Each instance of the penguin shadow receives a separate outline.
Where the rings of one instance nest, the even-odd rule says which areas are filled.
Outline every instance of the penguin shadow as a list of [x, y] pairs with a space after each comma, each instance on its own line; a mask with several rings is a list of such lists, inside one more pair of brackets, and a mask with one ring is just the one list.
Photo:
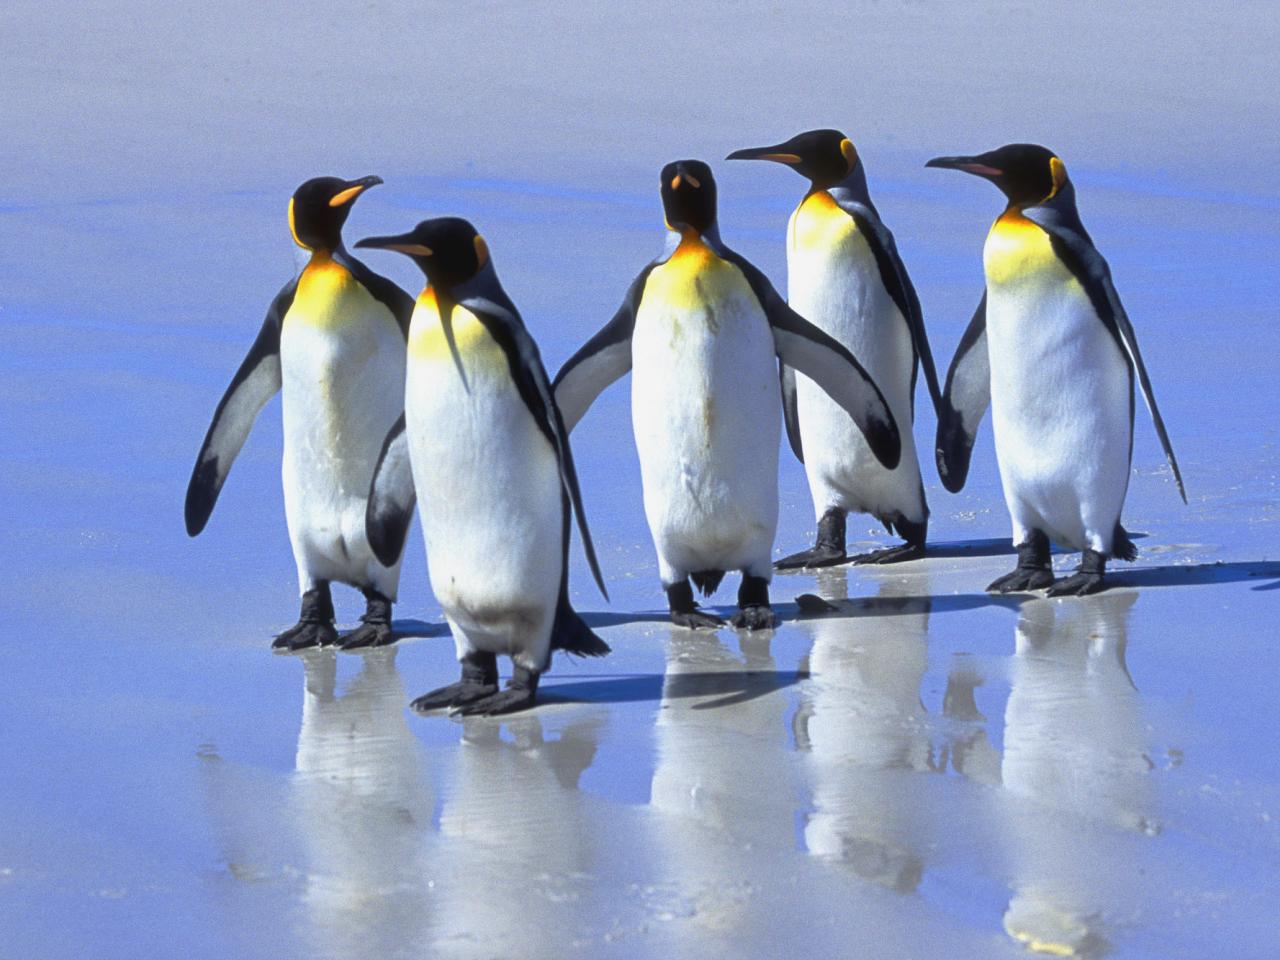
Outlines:
[[1210, 585], [1248, 582], [1252, 580], [1270, 581], [1256, 584], [1252, 589], [1256, 591], [1270, 591], [1280, 589], [1280, 562], [1268, 561], [1240, 561], [1236, 562], [1218, 562], [1190, 565], [1173, 565], [1119, 569], [1107, 575], [1109, 584], [1116, 587], [1122, 586], [1135, 588]]
[[451, 638], [451, 633], [447, 623], [441, 622], [431, 622], [411, 618], [392, 620], [392, 632], [396, 642], [408, 639], [426, 639]]
[[[694, 710], [710, 710], [735, 706], [766, 696], [794, 685], [808, 678], [808, 672], [748, 668], [741, 670], [694, 670], [673, 676], [661, 674], [619, 674], [595, 680], [542, 686], [540, 693], [540, 701], [547, 704], [561, 703], [586, 704], [653, 702], [696, 699], [701, 701], [690, 706]], [[719, 643], [709, 635], [708, 642]]]

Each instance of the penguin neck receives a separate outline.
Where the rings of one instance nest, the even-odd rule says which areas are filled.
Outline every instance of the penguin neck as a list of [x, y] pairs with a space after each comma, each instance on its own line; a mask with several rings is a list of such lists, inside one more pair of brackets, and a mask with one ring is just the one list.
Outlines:
[[811, 184], [810, 195], [817, 192], [827, 192], [840, 198], [854, 201], [871, 207], [871, 203], [864, 170], [860, 160], [844, 178], [826, 187], [819, 187], [816, 182]]
[[706, 248], [718, 252], [723, 246], [719, 235], [718, 224], [714, 222], [701, 232], [689, 227], [668, 231], [664, 260], [668, 259], [679, 252], [692, 252], [700, 248]]

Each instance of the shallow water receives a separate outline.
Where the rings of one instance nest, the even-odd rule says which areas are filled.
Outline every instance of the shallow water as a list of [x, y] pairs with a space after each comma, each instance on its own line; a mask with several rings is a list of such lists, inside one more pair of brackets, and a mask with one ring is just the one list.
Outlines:
[[[727, 956], [1008, 957], [1036, 948], [1123, 957], [1266, 958], [1280, 933], [1280, 752], [1276, 751], [1277, 450], [1277, 302], [1275, 18], [1266, 3], [1212, 11], [990, 3], [957, 14], [930, 4], [873, 4], [857, 11], [706, 5], [630, 13], [501, 6], [483, 20], [373, 5], [273, 11], [235, 2], [197, 13], [155, 4], [55, 8], [17, 0], [0, 11], [6, 180], [0, 187], [0, 405], [4, 426], [0, 691], [0, 957]], [[456, 673], [414, 531], [396, 615], [411, 639], [369, 655], [272, 656], [268, 642], [297, 612], [279, 482], [279, 401], [265, 409], [201, 538], [182, 533], [181, 498], [206, 421], [275, 291], [297, 268], [282, 216], [289, 190], [312, 173], [382, 174], [388, 182], [355, 207], [348, 238], [403, 228], [429, 213], [464, 212], [487, 235], [499, 273], [553, 368], [612, 313], [631, 278], [663, 242], [654, 173], [674, 155], [706, 156], [834, 122], [853, 134], [923, 300], [935, 354], [945, 365], [980, 292], [980, 243], [999, 201], [989, 186], [920, 167], [926, 157], [1039, 138], [1062, 153], [1140, 337], [1192, 500], [1182, 507], [1141, 407], [1125, 524], [1142, 534], [1138, 564], [1115, 566], [1115, 591], [1079, 602], [988, 597], [980, 588], [1012, 564], [988, 426], [979, 440], [969, 487], [951, 497], [927, 474], [936, 556], [921, 563], [776, 578], [773, 594], [784, 624], [770, 636], [693, 635], [665, 623], [622, 388], [610, 390], [573, 435], [588, 513], [613, 600], [603, 604], [575, 547], [573, 598], [616, 651], [602, 662], [556, 661], [537, 711], [504, 722], [411, 716], [406, 702]], [[803, 184], [783, 170], [717, 163], [724, 239], [783, 283], [782, 229]], [[778, 553], [799, 549], [813, 532], [804, 474], [784, 455]], [[793, 598], [809, 591], [839, 602], [837, 615], [802, 621]], [[368, 263], [411, 287], [408, 265], [370, 254]], [[850, 519], [853, 540], [883, 542], [867, 518]], [[926, 451], [934, 423], [922, 400], [916, 437]], [[340, 620], [355, 620], [357, 595], [338, 590]]]

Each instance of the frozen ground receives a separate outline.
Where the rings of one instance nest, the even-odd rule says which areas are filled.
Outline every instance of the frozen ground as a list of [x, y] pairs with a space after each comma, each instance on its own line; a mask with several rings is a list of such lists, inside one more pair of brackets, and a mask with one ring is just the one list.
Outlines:
[[[832, 13], [814, 5], [490, 6], [337, 5], [9, 3], [0, 12], [0, 272], [4, 643], [0, 656], [0, 957], [766, 957], [1003, 958], [1039, 949], [1137, 958], [1269, 958], [1280, 935], [1280, 799], [1277, 508], [1277, 79], [1278, 20], [1270, 3], [1211, 6], [880, 3]], [[1137, 327], [1187, 480], [1191, 505], [1180, 505], [1146, 419], [1140, 419], [1126, 520], [1143, 551], [1109, 594], [1083, 601], [991, 599], [980, 588], [1011, 564], [988, 427], [967, 490], [951, 497], [930, 479], [935, 558], [896, 568], [777, 578], [773, 592], [785, 624], [771, 636], [695, 635], [667, 627], [643, 519], [624, 388], [609, 392], [575, 435], [587, 507], [614, 599], [606, 608], [575, 552], [575, 599], [617, 651], [601, 663], [557, 662], [537, 711], [504, 723], [409, 716], [407, 700], [455, 674], [415, 532], [396, 613], [415, 639], [370, 655], [272, 656], [268, 639], [297, 613], [279, 488], [279, 402], [267, 408], [200, 540], [182, 534], [181, 495], [209, 415], [275, 291], [297, 266], [282, 216], [289, 191], [313, 173], [381, 174], [388, 182], [357, 205], [347, 236], [404, 228], [426, 214], [465, 213], [487, 234], [499, 272], [554, 367], [611, 313], [633, 274], [662, 244], [655, 170], [677, 155], [707, 157], [829, 123], [858, 141], [875, 195], [919, 286], [936, 354], [946, 362], [980, 292], [980, 240], [999, 203], [991, 187], [921, 167], [927, 157], [1040, 139], [1063, 155]], [[802, 183], [782, 170], [719, 164], [724, 238], [782, 282], [782, 230]], [[784, 458], [779, 550], [799, 549], [813, 526], [800, 466]], [[834, 617], [799, 622], [793, 597], [810, 591], [848, 600]], [[405, 264], [369, 257], [375, 267], [413, 284]], [[927, 449], [934, 421], [924, 408], [915, 435]], [[351, 593], [338, 594], [344, 619], [360, 612]]]

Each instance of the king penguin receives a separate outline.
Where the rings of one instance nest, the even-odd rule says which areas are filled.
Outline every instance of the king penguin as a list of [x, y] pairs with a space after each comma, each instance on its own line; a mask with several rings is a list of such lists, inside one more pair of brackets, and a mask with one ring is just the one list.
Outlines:
[[[570, 513], [576, 514], [584, 550], [599, 588], [607, 596], [584, 515], [569, 439], [536, 345], [498, 279], [485, 242], [466, 219], [442, 218], [422, 222], [408, 234], [361, 239], [356, 247], [386, 249], [408, 255], [424, 272], [427, 283], [417, 301], [410, 329], [404, 415], [387, 436], [370, 495], [367, 518], [369, 540], [387, 563], [399, 556], [415, 497], [420, 497], [430, 580], [453, 634], [461, 671], [460, 682], [429, 692], [412, 703], [420, 712], [449, 707], [462, 714], [503, 714], [531, 706], [553, 649], [586, 656], [604, 656], [610, 649], [572, 609], [567, 592]], [[510, 655], [515, 669], [506, 689], [498, 691], [497, 654]]]
[[[218, 406], [197, 459], [186, 496], [185, 518], [188, 535], [195, 536], [204, 529], [229, 471], [263, 405], [278, 391], [282, 392], [284, 446], [282, 471], [286, 517], [300, 584], [301, 610], [298, 623], [275, 638], [273, 648], [291, 650], [340, 642], [343, 649], [392, 643], [391, 608], [397, 592], [401, 561], [398, 555], [382, 562], [373, 554], [365, 534], [367, 496], [383, 438], [403, 411], [407, 327], [414, 301], [391, 281], [374, 273], [344, 249], [340, 232], [358, 195], [382, 181], [378, 176], [353, 180], [322, 176], [303, 183], [290, 200], [288, 218], [293, 239], [310, 257], [300, 276], [286, 284], [271, 303], [260, 332]], [[335, 627], [330, 581], [344, 582], [363, 591], [367, 603], [362, 625], [339, 640]]]
[[[964, 486], [975, 435], [988, 404], [991, 408], [997, 458], [1019, 560], [1014, 571], [992, 583], [987, 590], [1002, 593], [1048, 588], [1049, 596], [1082, 595], [1101, 591], [1107, 558], [1135, 559], [1137, 551], [1120, 522], [1132, 457], [1135, 372], [1183, 502], [1187, 500], [1180, 472], [1132, 326], [1115, 289], [1108, 264], [1094, 246], [1078, 215], [1074, 189], [1062, 160], [1042, 145], [1010, 144], [980, 155], [934, 158], [926, 166], [958, 170], [992, 181], [1009, 201], [987, 235], [983, 255], [986, 289], [948, 372], [937, 437], [937, 466], [946, 489], [956, 492]], [[1050, 561], [1050, 541], [1083, 552], [1077, 573], [1055, 583]]]
[[761, 271], [721, 243], [716, 218], [716, 185], [709, 166], [699, 160], [681, 160], [664, 166], [659, 186], [670, 238], [665, 253], [640, 271], [614, 318], [567, 362], [556, 378], [556, 398], [571, 430], [603, 389], [632, 369], [632, 423], [640, 461], [645, 509], [673, 622], [690, 628], [723, 626], [725, 621], [697, 609], [689, 579], [709, 596], [729, 569], [743, 571], [733, 626], [753, 630], [775, 625], [767, 590], [772, 577], [771, 551], [776, 527], [779, 425], [778, 360], [812, 378], [853, 418], [876, 457], [891, 470], [901, 457], [898, 428], [880, 389], [848, 350], [788, 307]]
[[[788, 301], [792, 308], [854, 352], [883, 391], [897, 423], [903, 428], [913, 423], [916, 376], [921, 367], [935, 408], [941, 396], [919, 301], [890, 230], [884, 225], [869, 195], [863, 163], [852, 142], [838, 130], [826, 129], [804, 132], [778, 145], [734, 151], [727, 159], [767, 160], [787, 165], [809, 181], [809, 188], [790, 218], [787, 233]], [[813, 547], [778, 560], [776, 569], [826, 566], [846, 562], [846, 513], [868, 513], [905, 540], [905, 544], [853, 557], [853, 563], [890, 563], [923, 556], [929, 515], [914, 443], [905, 441], [899, 465], [891, 471], [880, 464], [853, 423], [810, 379], [782, 367], [783, 416], [792, 450], [805, 466], [819, 530]]]

